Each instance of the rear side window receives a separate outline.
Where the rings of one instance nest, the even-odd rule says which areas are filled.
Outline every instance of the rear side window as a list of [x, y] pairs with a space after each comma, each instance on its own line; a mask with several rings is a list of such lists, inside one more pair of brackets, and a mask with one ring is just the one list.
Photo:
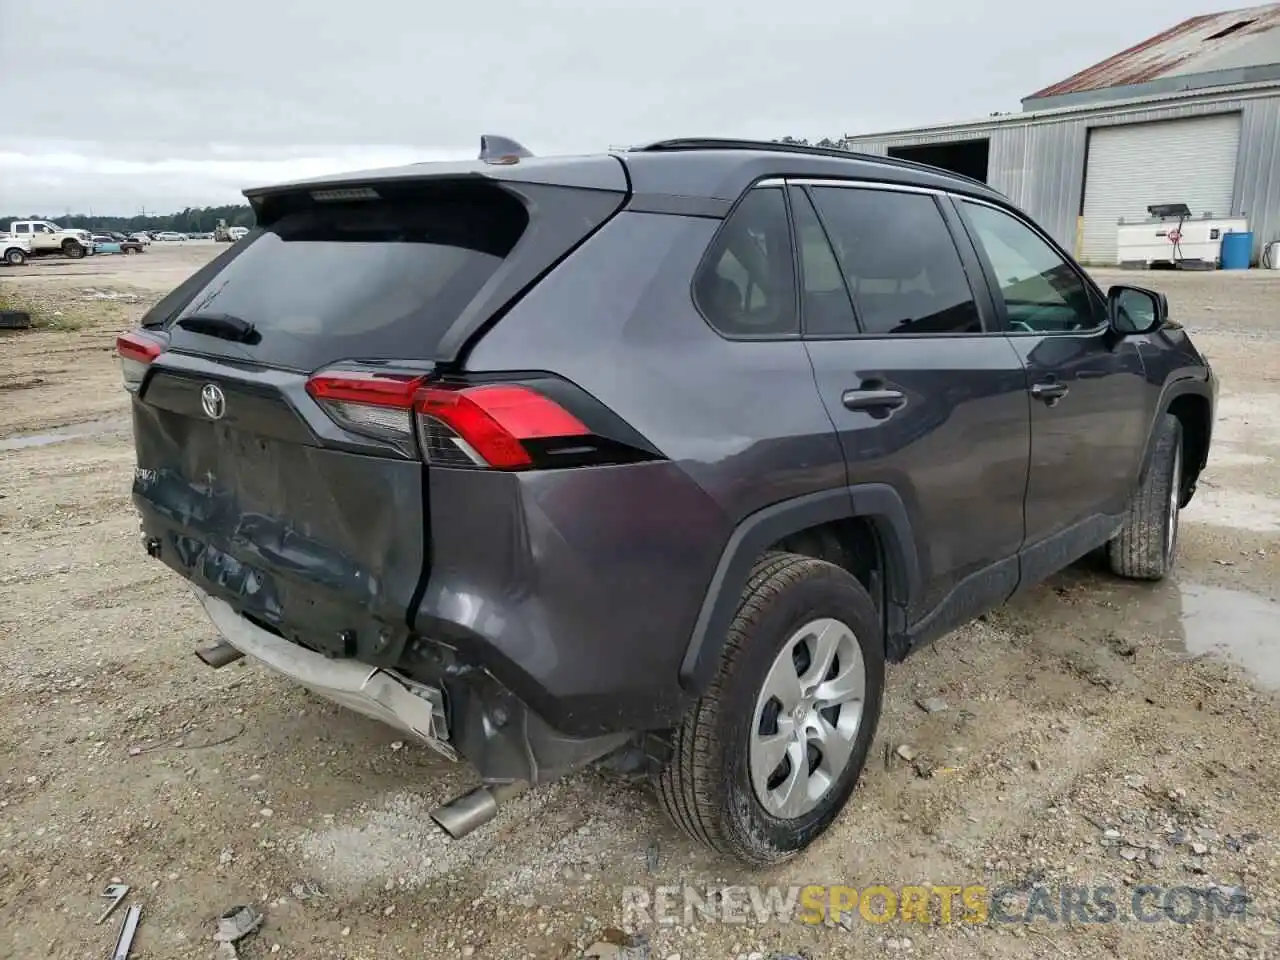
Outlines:
[[752, 189], [721, 227], [700, 267], [694, 283], [694, 296], [700, 309], [712, 326], [725, 335], [739, 337], [794, 335], [798, 332], [795, 271], [785, 200], [781, 188]]
[[865, 334], [938, 334], [982, 332], [980, 319], [960, 257], [948, 228], [932, 195], [861, 188], [822, 187], [813, 189], [814, 201], [830, 236]]
[[252, 323], [259, 338], [255, 344], [226, 344], [224, 350], [265, 364], [310, 371], [336, 358], [391, 359], [430, 356], [433, 347], [497, 270], [522, 235], [528, 223], [524, 206], [515, 198], [493, 187], [437, 194], [413, 200], [318, 204], [287, 214], [267, 228], [208, 282], [175, 317], [176, 324], [193, 314], [226, 314]]

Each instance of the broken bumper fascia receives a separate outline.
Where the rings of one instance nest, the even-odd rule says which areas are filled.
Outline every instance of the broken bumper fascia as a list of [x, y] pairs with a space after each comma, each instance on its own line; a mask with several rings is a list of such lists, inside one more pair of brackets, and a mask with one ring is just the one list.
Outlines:
[[197, 589], [197, 595], [206, 612], [225, 641], [239, 651], [323, 697], [361, 714], [383, 722], [419, 740], [451, 760], [459, 760], [458, 754], [450, 742], [450, 733], [444, 695], [440, 689], [414, 681], [388, 670], [373, 667], [351, 660], [333, 660], [293, 643], [257, 626], [237, 613], [229, 604]]
[[580, 738], [560, 734], [484, 671], [473, 670], [439, 685], [424, 683], [398, 670], [371, 666], [352, 659], [332, 659], [283, 638], [244, 618], [228, 603], [194, 587], [198, 599], [227, 644], [321, 696], [361, 714], [383, 722], [411, 736], [451, 760], [469, 762], [487, 786], [505, 786], [518, 783], [537, 784], [554, 780], [625, 745], [631, 734], [623, 732], [596, 737]]

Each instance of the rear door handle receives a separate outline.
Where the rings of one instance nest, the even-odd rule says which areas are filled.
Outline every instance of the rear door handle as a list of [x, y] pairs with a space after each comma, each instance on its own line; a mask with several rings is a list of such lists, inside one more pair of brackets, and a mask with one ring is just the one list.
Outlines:
[[897, 409], [905, 405], [907, 396], [901, 391], [889, 389], [851, 389], [845, 391], [842, 396], [842, 402], [845, 408], [851, 411], [889, 411]]
[[1069, 388], [1065, 383], [1053, 381], [1034, 384], [1030, 391], [1033, 398], [1043, 401], [1052, 406], [1069, 392]]

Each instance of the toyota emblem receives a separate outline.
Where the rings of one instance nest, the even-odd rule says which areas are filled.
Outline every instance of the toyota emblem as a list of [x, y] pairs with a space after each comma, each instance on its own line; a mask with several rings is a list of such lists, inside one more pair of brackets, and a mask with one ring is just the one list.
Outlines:
[[224, 416], [226, 408], [226, 400], [223, 391], [215, 384], [205, 384], [201, 391], [201, 405], [204, 412], [210, 419], [217, 420]]

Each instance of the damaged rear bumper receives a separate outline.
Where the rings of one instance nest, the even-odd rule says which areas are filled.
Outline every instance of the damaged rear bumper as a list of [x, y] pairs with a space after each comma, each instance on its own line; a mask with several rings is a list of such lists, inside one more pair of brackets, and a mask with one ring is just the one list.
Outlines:
[[216, 628], [228, 644], [317, 694], [361, 714], [376, 719], [417, 738], [452, 761], [460, 758], [452, 745], [443, 691], [438, 688], [417, 682], [387, 670], [368, 666], [353, 660], [334, 660], [295, 644], [257, 626], [237, 613], [229, 604], [197, 589], [199, 599]]
[[325, 656], [268, 630], [242, 615], [230, 603], [195, 587], [197, 596], [225, 643], [321, 696], [361, 714], [383, 722], [419, 740], [449, 759], [468, 761], [488, 788], [506, 790], [518, 784], [531, 785], [548, 782], [622, 747], [632, 736], [626, 732], [583, 738], [561, 734], [483, 670], [470, 668], [446, 670], [440, 674], [422, 672], [421, 666], [373, 666], [352, 658]]

